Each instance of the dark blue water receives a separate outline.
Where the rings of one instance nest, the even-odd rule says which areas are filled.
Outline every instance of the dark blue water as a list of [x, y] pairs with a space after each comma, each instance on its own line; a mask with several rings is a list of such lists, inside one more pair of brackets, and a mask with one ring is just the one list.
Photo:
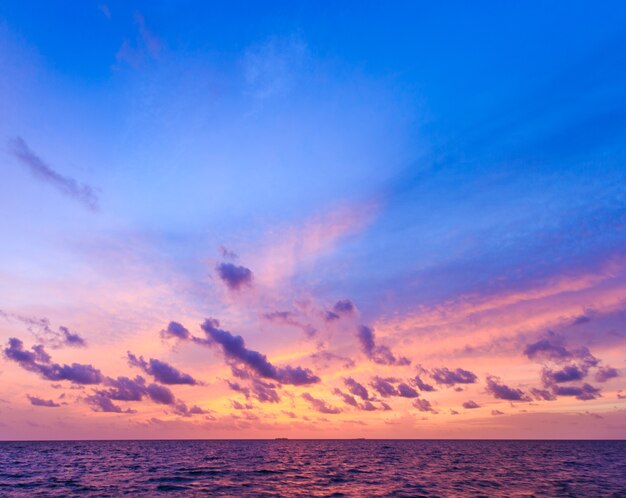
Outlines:
[[341, 496], [463, 496], [516, 497], [527, 496], [626, 497], [626, 441], [381, 441], [367, 440], [345, 441], [139, 441], [79, 442], [0, 442], [0, 496], [147, 496]]

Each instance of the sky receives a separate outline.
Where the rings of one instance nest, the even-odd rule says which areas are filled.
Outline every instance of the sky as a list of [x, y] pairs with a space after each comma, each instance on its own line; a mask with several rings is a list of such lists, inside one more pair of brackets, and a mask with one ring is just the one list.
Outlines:
[[0, 439], [254, 438], [625, 438], [626, 424], [626, 4], [619, 2], [312, 2], [73, 1], [28, 2], [7, 0], [0, 7]]

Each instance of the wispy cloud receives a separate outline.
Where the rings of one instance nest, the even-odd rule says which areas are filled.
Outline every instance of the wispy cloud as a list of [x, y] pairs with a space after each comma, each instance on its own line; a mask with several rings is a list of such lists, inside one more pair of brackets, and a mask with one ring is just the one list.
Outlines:
[[70, 177], [64, 176], [53, 169], [48, 165], [36, 154], [32, 150], [20, 136], [9, 140], [9, 149], [11, 154], [24, 166], [29, 170], [34, 177], [41, 181], [50, 185], [65, 195], [79, 202], [88, 209], [92, 211], [97, 211], [99, 200], [95, 189], [87, 184], [82, 184]]

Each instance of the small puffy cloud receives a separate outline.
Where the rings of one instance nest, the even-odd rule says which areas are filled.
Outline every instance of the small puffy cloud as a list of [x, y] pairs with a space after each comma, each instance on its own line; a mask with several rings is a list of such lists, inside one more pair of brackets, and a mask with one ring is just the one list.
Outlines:
[[423, 381], [420, 375], [416, 375], [412, 380], [412, 381], [416, 387], [422, 391], [428, 392], [432, 392], [436, 389], [431, 385]]
[[585, 382], [582, 386], [563, 386], [555, 385], [552, 389], [554, 394], [558, 396], [571, 396], [575, 397], [580, 400], [586, 401], [595, 399], [600, 396], [600, 389], [597, 388]]
[[428, 400], [422, 398], [418, 398], [413, 401], [413, 406], [416, 408], [420, 411], [425, 412], [435, 412], [435, 411], [431, 404]]
[[613, 378], [619, 377], [620, 374], [618, 370], [614, 368], [607, 366], [599, 367], [594, 376], [595, 380], [602, 383], [607, 381]]
[[475, 402], [476, 401], [470, 400], [468, 401], [467, 401], [462, 404], [463, 408], [468, 409], [473, 409], [480, 408], [480, 405]]
[[251, 285], [253, 280], [253, 274], [251, 270], [243, 266], [239, 266], [232, 263], [221, 263], [217, 265], [216, 270], [219, 277], [226, 285], [231, 290], [237, 291], [243, 288], [243, 287]]
[[60, 325], [59, 330], [62, 335], [63, 343], [68, 346], [75, 347], [86, 347], [86, 342], [78, 333], [72, 332], [66, 327]]
[[344, 379], [344, 384], [348, 389], [350, 393], [361, 398], [363, 400], [370, 400], [369, 394], [366, 388], [361, 384], [352, 378], [349, 377]]
[[491, 394], [497, 399], [501, 399], [511, 401], [518, 401], [523, 402], [530, 401], [530, 399], [522, 390], [502, 384], [498, 378], [493, 376], [487, 376], [487, 386], [486, 391]]
[[181, 324], [172, 320], [168, 325], [167, 328], [161, 331], [161, 336], [165, 338], [175, 338], [183, 340], [187, 340], [191, 339], [191, 335], [188, 329]]
[[436, 368], [432, 370], [430, 375], [437, 384], [452, 386], [456, 384], [469, 384], [476, 383], [478, 379], [476, 375], [472, 372], [461, 368], [457, 368], [453, 370], [448, 369], [446, 366], [442, 368]]
[[313, 408], [317, 411], [321, 413], [328, 414], [337, 414], [341, 413], [341, 409], [334, 407], [330, 405], [325, 401], [314, 397], [308, 393], [303, 393], [301, 397], [308, 401]]
[[419, 396], [419, 393], [414, 389], [408, 385], [404, 383], [400, 383], [397, 387], [399, 397], [411, 398], [415, 398]]
[[376, 376], [372, 379], [370, 384], [375, 391], [383, 397], [398, 396], [398, 391], [395, 386], [391, 383], [395, 379], [387, 379]]
[[40, 398], [35, 396], [27, 395], [27, 396], [32, 406], [45, 407], [51, 408], [60, 407], [61, 405], [57, 403], [52, 400], [48, 400]]
[[535, 399], [538, 400], [542, 400], [551, 401], [556, 399], [556, 397], [551, 391], [544, 389], [531, 388], [530, 392]]

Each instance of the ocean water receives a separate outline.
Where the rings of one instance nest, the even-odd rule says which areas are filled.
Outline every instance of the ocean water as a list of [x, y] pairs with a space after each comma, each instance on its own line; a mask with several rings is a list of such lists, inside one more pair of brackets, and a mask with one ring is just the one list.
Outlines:
[[507, 497], [547, 496], [570, 497], [626, 497], [626, 441], [448, 441], [312, 440], [232, 441], [109, 441], [65, 442], [0, 442], [0, 497], [71, 496], [230, 496], [235, 497], [256, 496], [401, 496], [405, 497], [464, 496]]

